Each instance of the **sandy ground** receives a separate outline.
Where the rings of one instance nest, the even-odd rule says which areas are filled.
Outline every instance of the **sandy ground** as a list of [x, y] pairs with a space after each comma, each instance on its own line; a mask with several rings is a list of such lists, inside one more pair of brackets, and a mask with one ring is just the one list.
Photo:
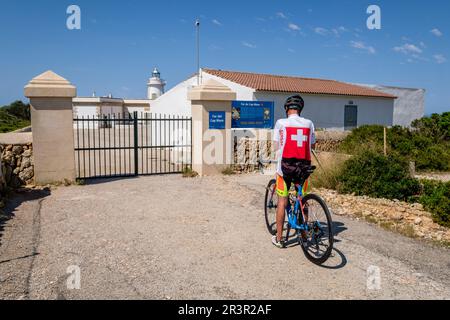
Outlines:
[[[298, 246], [282, 250], [273, 247], [265, 226], [262, 207], [264, 188], [271, 177], [254, 175], [184, 179], [177, 175], [156, 176], [104, 181], [84, 186], [60, 187], [50, 192], [31, 192], [17, 195], [8, 205], [7, 210], [15, 215], [1, 227], [0, 266], [0, 298], [15, 299], [320, 299], [450, 299], [450, 251], [394, 234], [363, 222], [344, 217], [334, 216], [337, 242], [333, 256], [324, 267], [313, 265], [306, 259]], [[370, 266], [376, 266], [380, 269], [381, 285], [380, 290], [367, 288], [367, 271]], [[67, 273], [69, 266], [79, 266], [81, 278], [79, 290], [68, 290], [67, 280], [74, 279]]]

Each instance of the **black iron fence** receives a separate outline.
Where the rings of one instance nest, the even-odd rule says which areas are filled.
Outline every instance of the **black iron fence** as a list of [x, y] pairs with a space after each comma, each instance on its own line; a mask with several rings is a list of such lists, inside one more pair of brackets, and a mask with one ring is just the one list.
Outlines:
[[182, 173], [187, 167], [191, 168], [192, 154], [192, 121], [190, 117], [159, 115], [144, 113], [139, 114], [136, 112], [132, 114], [112, 114], [97, 116], [78, 117], [74, 119], [75, 158], [78, 179], [104, 178], [176, 173]]

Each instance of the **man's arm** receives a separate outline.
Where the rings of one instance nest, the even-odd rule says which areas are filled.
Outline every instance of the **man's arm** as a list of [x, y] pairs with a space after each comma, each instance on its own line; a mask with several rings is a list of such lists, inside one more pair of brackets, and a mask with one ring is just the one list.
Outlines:
[[277, 154], [280, 149], [280, 126], [279, 121], [277, 121], [273, 132], [273, 137], [272, 150], [275, 155], [277, 155]]
[[316, 141], [315, 128], [313, 123], [312, 122], [311, 129], [311, 146], [312, 150], [315, 150], [316, 148]]

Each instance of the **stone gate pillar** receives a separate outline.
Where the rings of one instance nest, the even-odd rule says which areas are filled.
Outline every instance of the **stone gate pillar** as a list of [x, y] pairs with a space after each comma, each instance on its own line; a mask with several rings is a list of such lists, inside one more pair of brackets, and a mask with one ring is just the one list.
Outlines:
[[193, 130], [192, 131], [192, 161], [193, 169], [201, 175], [211, 175], [220, 174], [223, 169], [232, 164], [232, 146], [231, 123], [231, 101], [236, 99], [236, 93], [226, 86], [214, 80], [208, 80], [205, 84], [191, 89], [188, 94], [188, 99], [191, 100]]
[[75, 169], [75, 160], [74, 143], [72, 98], [76, 96], [76, 87], [65, 79], [51, 71], [47, 71], [31, 80], [25, 87], [24, 91], [25, 96], [30, 98], [34, 164], [35, 172], [35, 182], [39, 185], [67, 180], [72, 181], [76, 180]]

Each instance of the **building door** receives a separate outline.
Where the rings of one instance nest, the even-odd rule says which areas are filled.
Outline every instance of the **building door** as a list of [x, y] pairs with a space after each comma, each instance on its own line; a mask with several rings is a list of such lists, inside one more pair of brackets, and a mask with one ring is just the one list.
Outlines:
[[358, 124], [357, 123], [358, 107], [355, 105], [348, 105], [346, 106], [345, 107], [345, 115], [344, 124], [345, 130], [351, 130], [357, 128]]

